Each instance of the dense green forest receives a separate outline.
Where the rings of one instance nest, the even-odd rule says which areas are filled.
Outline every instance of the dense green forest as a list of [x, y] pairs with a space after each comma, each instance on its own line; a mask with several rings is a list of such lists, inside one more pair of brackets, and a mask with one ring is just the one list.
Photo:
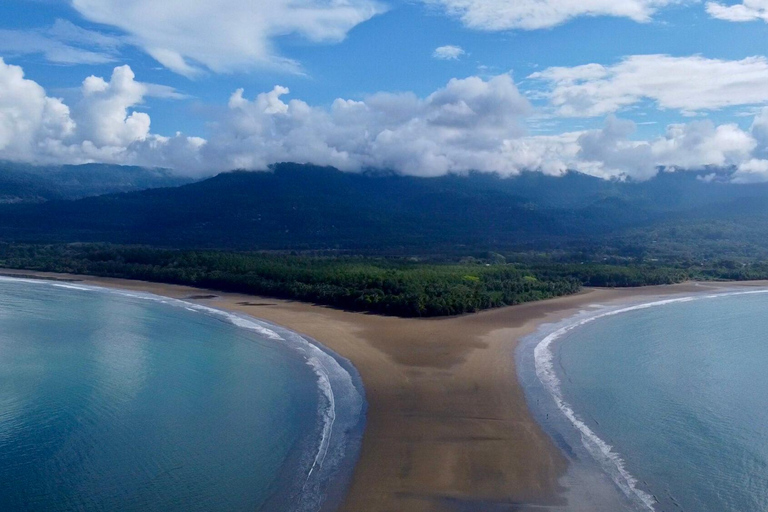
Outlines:
[[47, 243], [95, 242], [175, 248], [250, 251], [322, 251], [383, 256], [437, 255], [457, 258], [480, 251], [513, 252], [603, 252], [606, 257], [695, 259], [711, 260], [725, 257], [751, 261], [768, 258], [768, 184], [738, 185], [729, 182], [726, 170], [717, 180], [704, 182], [696, 172], [663, 173], [645, 182], [609, 181], [573, 172], [558, 178], [531, 172], [510, 178], [478, 173], [421, 179], [389, 173], [346, 173], [330, 168], [284, 163], [264, 172], [232, 172], [183, 186], [97, 196], [76, 200], [51, 200], [38, 204], [0, 204], [0, 240], [8, 242]]
[[624, 287], [675, 283], [690, 279], [768, 279], [768, 199], [768, 184], [740, 186], [730, 182], [727, 168], [698, 180], [703, 171], [665, 173], [645, 182], [607, 181], [574, 172], [557, 178], [529, 172], [508, 180], [492, 174], [452, 175], [429, 179], [401, 176], [386, 172], [344, 173], [333, 168], [283, 163], [263, 172], [232, 172], [180, 187], [165, 171], [111, 166], [67, 166], [45, 169], [6, 164], [5, 181], [0, 180], [0, 266], [148, 280], [307, 301], [352, 310], [404, 316], [453, 315], [574, 293], [582, 286]]
[[55, 200], [70, 200], [105, 194], [136, 191], [164, 187], [176, 187], [195, 181], [189, 178], [179, 176], [166, 169], [152, 169], [139, 167], [104, 164], [62, 165], [37, 165], [0, 161], [0, 204], [32, 204]]
[[72, 273], [146, 280], [305, 301], [351, 310], [410, 317], [455, 315], [575, 293], [584, 285], [617, 287], [675, 283], [690, 279], [748, 279], [768, 277], [768, 265], [738, 263], [733, 261], [722, 261], [706, 266], [689, 262], [681, 264], [609, 264], [592, 262], [570, 263], [539, 257], [510, 257], [517, 261], [508, 261], [504, 255], [492, 253], [452, 262], [419, 261], [412, 258], [381, 258], [175, 250], [99, 244], [37, 245], [0, 244], [0, 266], [9, 268]]

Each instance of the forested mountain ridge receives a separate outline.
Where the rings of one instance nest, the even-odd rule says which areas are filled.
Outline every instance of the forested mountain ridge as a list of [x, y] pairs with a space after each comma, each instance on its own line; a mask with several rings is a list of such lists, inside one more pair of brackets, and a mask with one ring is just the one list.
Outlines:
[[[0, 206], [0, 239], [7, 241], [62, 242], [107, 242], [176, 247], [251, 250], [324, 250], [382, 254], [470, 254], [477, 251], [569, 251], [599, 248], [610, 253], [652, 253], [660, 248], [679, 255], [703, 246], [707, 251], [756, 257], [768, 252], [768, 199], [768, 185], [737, 185], [726, 182], [725, 175], [704, 181], [694, 172], [663, 173], [649, 181], [640, 183], [608, 181], [572, 172], [558, 178], [531, 172], [507, 179], [488, 174], [452, 175], [436, 178], [416, 178], [387, 173], [346, 173], [330, 168], [282, 163], [268, 172], [231, 172], [184, 186], [105, 195], [73, 201], [52, 200], [42, 204], [8, 204]], [[735, 229], [738, 239], [726, 235]]]
[[66, 165], [32, 165], [0, 161], [0, 203], [38, 203], [50, 200], [68, 200], [119, 192], [127, 192], [162, 187], [175, 187], [192, 182], [192, 179], [179, 176], [166, 169], [155, 169], [142, 167], [101, 164]]

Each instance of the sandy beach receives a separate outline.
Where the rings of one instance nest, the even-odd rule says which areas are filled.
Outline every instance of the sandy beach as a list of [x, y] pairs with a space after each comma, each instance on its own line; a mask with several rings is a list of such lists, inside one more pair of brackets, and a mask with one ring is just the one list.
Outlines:
[[577, 295], [457, 317], [441, 319], [406, 319], [347, 312], [308, 304], [186, 287], [126, 280], [21, 271], [1, 270], [3, 275], [32, 275], [43, 278], [80, 280], [83, 284], [136, 290], [187, 300], [268, 320], [309, 336], [353, 362], [364, 383], [369, 409], [361, 452], [343, 510], [351, 512], [386, 511], [410, 512], [519, 510], [529, 504], [543, 508], [562, 502], [559, 480], [566, 468], [565, 459], [531, 416], [515, 371], [514, 352], [519, 339], [534, 331], [538, 325], [561, 320], [590, 305], [734, 287], [766, 286], [765, 282], [735, 283], [695, 283], [635, 289], [587, 289]]

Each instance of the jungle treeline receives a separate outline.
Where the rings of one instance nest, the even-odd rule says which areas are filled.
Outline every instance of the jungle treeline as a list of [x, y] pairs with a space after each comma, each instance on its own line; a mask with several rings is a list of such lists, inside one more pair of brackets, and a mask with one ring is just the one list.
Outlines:
[[453, 261], [433, 262], [404, 258], [384, 258], [182, 250], [102, 244], [60, 244], [50, 245], [0, 244], [0, 267], [114, 277], [193, 286], [228, 292], [235, 292], [302, 301], [351, 310], [407, 317], [426, 317], [456, 315], [576, 293], [584, 286], [622, 287], [677, 283], [690, 279], [747, 279], [768, 277], [768, 266], [746, 266], [733, 262], [708, 267], [638, 264], [567, 263], [536, 260], [509, 262], [504, 256], [492, 253], [484, 257]]

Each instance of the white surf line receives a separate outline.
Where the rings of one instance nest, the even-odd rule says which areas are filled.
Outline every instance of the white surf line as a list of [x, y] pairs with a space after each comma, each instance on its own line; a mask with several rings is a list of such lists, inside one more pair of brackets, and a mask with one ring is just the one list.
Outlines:
[[560, 381], [555, 371], [553, 361], [554, 355], [550, 345], [570, 331], [599, 319], [624, 313], [672, 304], [739, 295], [767, 294], [768, 288], [757, 290], [735, 291], [695, 295], [655, 301], [602, 312], [579, 320], [558, 329], [543, 338], [534, 349], [534, 360], [537, 377], [552, 396], [558, 408], [569, 421], [581, 434], [582, 442], [587, 450], [593, 457], [609, 474], [615, 483], [630, 500], [637, 501], [648, 510], [655, 511], [656, 497], [636, 487], [638, 482], [626, 468], [625, 462], [613, 448], [593, 432], [579, 417], [563, 396]]
[[335, 398], [328, 374], [325, 370], [321, 361], [316, 358], [310, 358], [307, 363], [312, 367], [318, 378], [318, 383], [321, 390], [329, 402], [328, 408], [323, 415], [323, 431], [321, 437], [321, 443], [312, 465], [307, 475], [303, 489], [305, 489], [315, 469], [322, 466], [325, 460], [330, 444], [333, 426], [335, 422], [336, 416]]
[[[237, 327], [253, 331], [270, 339], [283, 342], [290, 347], [290, 342], [271, 329], [267, 328], [260, 320], [245, 315], [241, 315], [175, 298], [166, 297], [146, 292], [136, 292], [124, 289], [90, 285], [77, 285], [45, 279], [18, 278], [7, 276], [0, 276], [0, 281], [11, 281], [45, 285], [81, 291], [99, 291], [143, 300], [147, 300], [180, 307], [192, 312], [201, 312], [220, 317]], [[300, 350], [306, 359], [306, 364], [310, 366], [317, 377], [319, 389], [329, 404], [323, 411], [322, 404], [319, 404], [323, 425], [318, 451], [309, 470], [304, 484], [305, 488], [315, 470], [322, 466], [330, 446], [331, 438], [336, 416], [336, 402], [329, 374], [322, 359], [330, 358], [342, 371], [346, 371], [337, 363], [333, 357], [297, 333], [284, 329], [292, 336], [294, 342], [298, 341], [301, 347], [291, 347]]]
[[188, 310], [201, 312], [220, 317], [237, 327], [253, 331], [270, 339], [283, 342], [290, 346], [290, 341], [298, 342], [303, 346], [291, 348], [300, 348], [306, 359], [306, 364], [310, 366], [317, 378], [318, 386], [329, 405], [324, 411], [319, 403], [320, 414], [323, 424], [318, 451], [308, 472], [305, 482], [305, 487], [316, 468], [322, 467], [330, 445], [332, 431], [336, 416], [335, 397], [328, 372], [319, 356], [306, 354], [310, 351], [316, 351], [328, 358], [333, 358], [298, 334], [286, 329], [292, 336], [292, 340], [287, 340], [273, 330], [266, 327], [258, 319], [179, 299], [165, 297], [143, 292], [132, 292], [119, 289], [95, 287], [122, 295], [142, 299], [157, 301], [164, 303], [183, 307]]

